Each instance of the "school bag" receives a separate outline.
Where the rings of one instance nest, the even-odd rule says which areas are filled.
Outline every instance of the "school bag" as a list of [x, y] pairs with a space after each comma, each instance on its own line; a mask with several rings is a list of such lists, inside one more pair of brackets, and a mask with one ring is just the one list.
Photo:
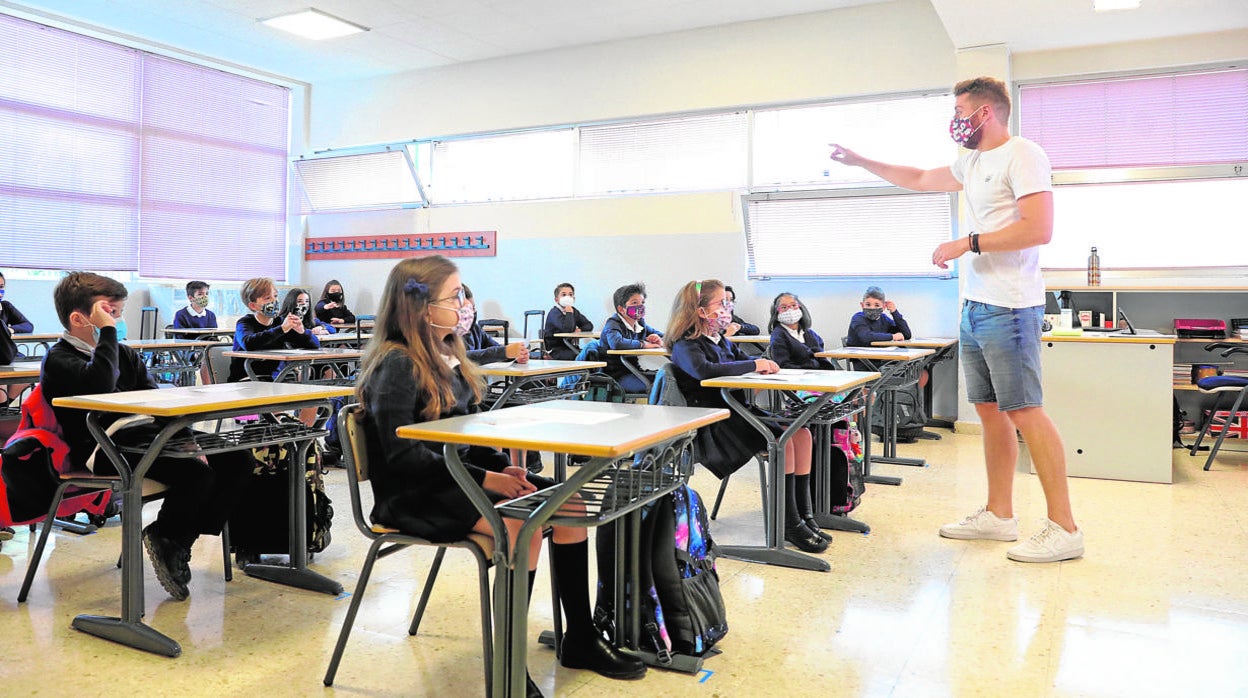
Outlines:
[[[45, 517], [59, 484], [56, 474], [70, 471], [69, 446], [64, 440], [52, 409], [43, 396], [41, 386], [35, 385], [22, 404], [18, 429], [6, 442], [0, 461], [0, 478], [3, 482], [0, 494], [0, 526], [12, 526], [33, 523]], [[111, 491], [97, 491], [63, 499], [58, 507], [56, 516], [71, 516], [83, 510], [93, 517], [102, 517], [109, 504]]]
[[[830, 513], [841, 515], [848, 514], [859, 506], [865, 486], [863, 459], [862, 436], [855, 423], [851, 422], [839, 422], [830, 430], [834, 448], [829, 449], [831, 459], [826, 472], [829, 479], [828, 486], [830, 494]], [[823, 474], [822, 469], [817, 468], [812, 470], [812, 489], [826, 486], [821, 481]]]
[[[253, 478], [230, 520], [231, 548], [241, 556], [289, 553], [288, 471], [292, 444], [283, 444], [251, 449], [256, 462]], [[313, 441], [304, 464], [305, 483], [307, 552], [312, 553], [321, 552], [330, 545], [333, 513], [332, 502], [327, 495], [323, 479], [322, 451], [319, 443]], [[279, 422], [297, 420], [291, 415], [267, 416]]]
[[[683, 485], [644, 508], [639, 545], [640, 633], [642, 649], [654, 652], [660, 664], [671, 664], [674, 655], [704, 656], [727, 634], [728, 625], [715, 562], [717, 556], [703, 501], [695, 490]], [[599, 570], [599, 586], [594, 618], [598, 628], [611, 635], [616, 621], [614, 603], [615, 521], [598, 528], [596, 541]]]
[[[892, 398], [894, 402], [898, 442], [913, 443], [926, 426], [927, 418], [920, 390], [917, 383], [905, 388], [892, 391]], [[871, 429], [872, 433], [881, 438], [885, 427], [883, 403], [877, 402], [873, 407]]]

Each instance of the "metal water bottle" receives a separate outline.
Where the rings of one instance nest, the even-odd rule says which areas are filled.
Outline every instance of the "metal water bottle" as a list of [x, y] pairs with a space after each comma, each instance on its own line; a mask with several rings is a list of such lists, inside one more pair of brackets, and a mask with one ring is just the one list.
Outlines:
[[1101, 281], [1100, 261], [1097, 248], [1093, 245], [1088, 259], [1087, 270], [1087, 286], [1099, 286]]

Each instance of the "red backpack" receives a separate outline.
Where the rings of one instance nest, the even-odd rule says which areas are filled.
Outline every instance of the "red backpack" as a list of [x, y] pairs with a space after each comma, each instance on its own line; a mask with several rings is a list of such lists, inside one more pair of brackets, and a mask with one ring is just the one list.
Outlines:
[[[19, 428], [7, 441], [0, 458], [0, 526], [24, 525], [43, 520], [60, 483], [54, 474], [72, 471], [68, 458], [70, 448], [63, 438], [53, 410], [43, 396], [40, 385], [35, 385], [22, 405]], [[111, 491], [93, 491], [88, 493], [65, 498], [57, 509], [56, 516], [70, 516], [80, 511], [95, 515], [102, 515], [109, 502]]]

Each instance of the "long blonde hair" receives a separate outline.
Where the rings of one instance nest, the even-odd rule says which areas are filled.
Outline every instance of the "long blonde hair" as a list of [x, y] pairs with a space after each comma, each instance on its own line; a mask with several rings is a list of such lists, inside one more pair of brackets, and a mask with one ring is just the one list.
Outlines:
[[676, 342], [683, 339], [694, 339], [702, 335], [703, 320], [696, 315], [699, 308], [707, 307], [716, 293], [723, 290], [724, 284], [716, 279], [687, 282], [678, 292], [673, 303], [667, 330], [664, 339], [665, 344], [670, 352]]
[[373, 339], [367, 344], [357, 379], [356, 399], [366, 405], [371, 382], [377, 367], [390, 352], [400, 351], [412, 358], [414, 379], [429, 399], [420, 416], [429, 420], [438, 419], [443, 411], [455, 402], [452, 371], [441, 357], [449, 354], [459, 360], [461, 373], [473, 391], [475, 400], [479, 401], [483, 393], [484, 383], [473, 362], [468, 359], [462, 339], [454, 335], [448, 342], [441, 339], [443, 331], [435, 327], [427, 320], [430, 304], [450, 276], [458, 271], [456, 265], [442, 255], [401, 260], [390, 272], [384, 287], [376, 320]]

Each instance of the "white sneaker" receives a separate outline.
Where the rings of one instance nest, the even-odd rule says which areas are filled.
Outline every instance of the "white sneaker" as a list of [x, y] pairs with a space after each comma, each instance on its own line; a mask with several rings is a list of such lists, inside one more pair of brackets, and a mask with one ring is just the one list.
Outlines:
[[961, 522], [943, 525], [939, 531], [940, 536], [953, 539], [968, 540], [983, 540], [1014, 541], [1018, 539], [1018, 523], [1016, 518], [1001, 518], [989, 511], [984, 506], [974, 513], [966, 517]]
[[1068, 532], [1058, 524], [1046, 519], [1044, 527], [1025, 542], [1007, 550], [1007, 557], [1013, 561], [1042, 563], [1062, 561], [1081, 557], [1084, 553], [1084, 538], [1082, 530], [1077, 530], [1073, 533]]

